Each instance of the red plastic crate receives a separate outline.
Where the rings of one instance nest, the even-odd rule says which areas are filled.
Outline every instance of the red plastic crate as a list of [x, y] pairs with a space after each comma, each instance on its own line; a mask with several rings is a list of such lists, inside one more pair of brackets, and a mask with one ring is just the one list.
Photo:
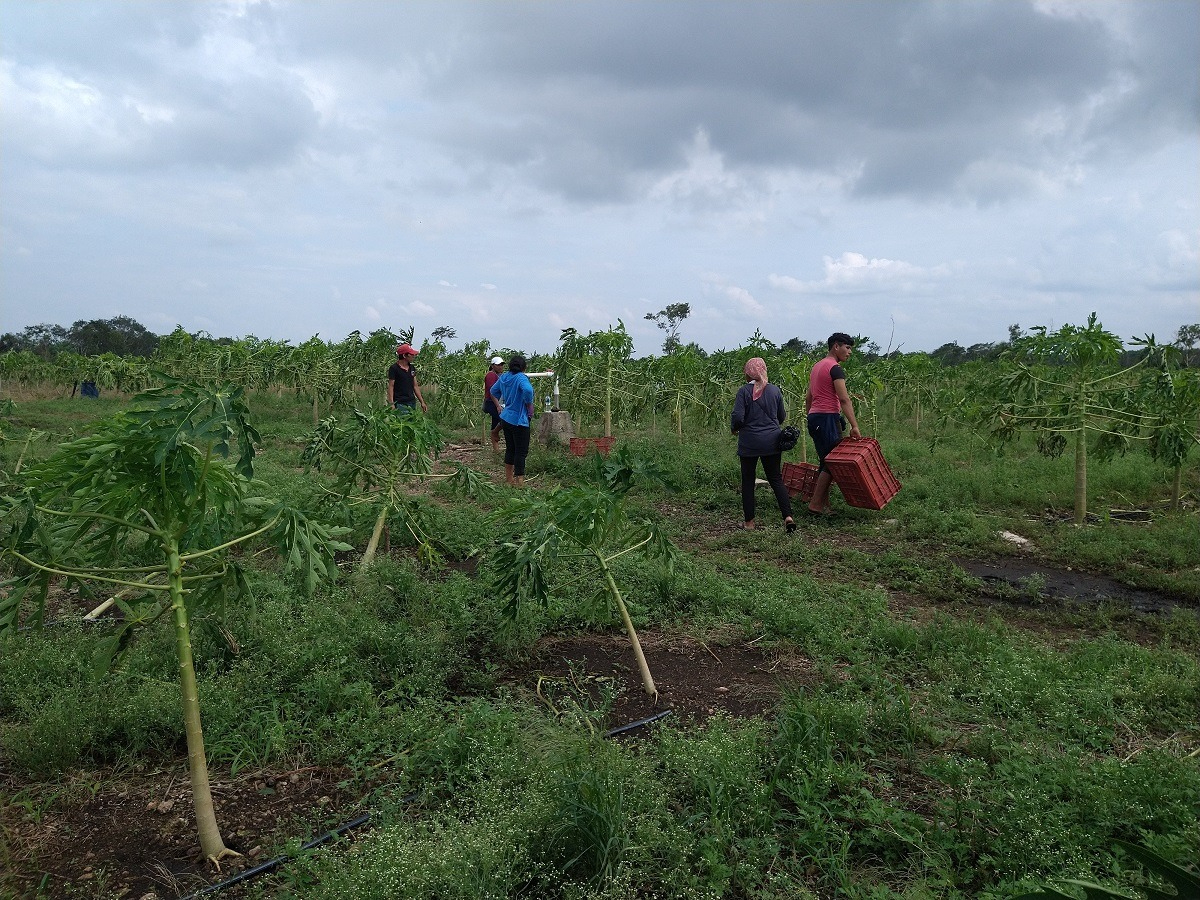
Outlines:
[[582, 438], [572, 437], [569, 441], [569, 449], [572, 455], [579, 457], [585, 456], [589, 449], [594, 449], [602, 455], [607, 456], [615, 443], [616, 437]]
[[784, 484], [788, 491], [790, 496], [794, 498], [798, 496], [805, 501], [811, 500], [819, 467], [809, 463], [793, 463], [785, 462], [782, 466], [782, 475]]
[[883, 457], [878, 441], [870, 438], [846, 438], [827, 454], [824, 463], [848, 504], [858, 508], [880, 510], [894, 497], [901, 487], [900, 482], [895, 478]]

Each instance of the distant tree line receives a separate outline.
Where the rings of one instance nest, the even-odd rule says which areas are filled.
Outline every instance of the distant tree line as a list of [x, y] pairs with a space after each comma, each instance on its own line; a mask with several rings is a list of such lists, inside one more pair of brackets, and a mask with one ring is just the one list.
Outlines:
[[20, 333], [5, 333], [0, 336], [0, 352], [15, 351], [29, 351], [46, 361], [65, 351], [84, 356], [95, 356], [108, 353], [123, 357], [151, 357], [157, 348], [160, 339], [137, 321], [127, 316], [119, 316], [109, 319], [79, 320], [68, 328], [58, 325], [42, 324], [25, 327]]
[[[160, 338], [131, 317], [118, 316], [108, 319], [78, 320], [67, 329], [60, 325], [42, 324], [27, 326], [21, 332], [0, 334], [0, 353], [11, 351], [30, 351], [45, 361], [52, 359], [60, 352], [72, 352], [84, 357], [110, 353], [122, 357], [151, 358], [159, 346]], [[956, 366], [973, 361], [997, 359], [1026, 334], [1018, 323], [1008, 326], [1008, 341], [973, 344], [965, 348], [957, 342], [947, 342], [926, 355], [945, 366]], [[684, 343], [678, 332], [691, 311], [688, 303], [669, 304], [659, 312], [646, 314], [644, 318], [654, 322], [666, 333], [662, 349], [664, 356], [688, 352], [702, 359], [710, 355], [694, 342]], [[1180, 326], [1173, 344], [1181, 353], [1181, 363], [1186, 367], [1200, 366], [1200, 323]], [[867, 361], [901, 355], [899, 348], [883, 352], [878, 343], [863, 335], [855, 335], [855, 347], [860, 357]], [[809, 341], [793, 336], [780, 346], [781, 350], [801, 356], [817, 355], [825, 351], [825, 339]], [[456, 336], [454, 329], [444, 326], [433, 331], [434, 338], [442, 343]], [[1122, 357], [1122, 364], [1128, 364], [1139, 356], [1140, 350], [1126, 350]], [[230, 344], [236, 341], [232, 338], [209, 338], [216, 344]], [[193, 337], [209, 337], [202, 334]]]

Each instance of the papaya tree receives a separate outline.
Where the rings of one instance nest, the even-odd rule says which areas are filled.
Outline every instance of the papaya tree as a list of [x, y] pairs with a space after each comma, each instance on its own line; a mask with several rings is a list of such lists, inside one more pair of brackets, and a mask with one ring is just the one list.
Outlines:
[[1148, 447], [1151, 457], [1168, 465], [1172, 471], [1171, 508], [1178, 511], [1182, 492], [1182, 473], [1187, 456], [1200, 442], [1200, 372], [1194, 369], [1179, 369], [1163, 364], [1148, 381], [1138, 400], [1151, 417]]
[[233, 853], [223, 842], [213, 806], [201, 724], [199, 693], [191, 643], [191, 622], [195, 616], [250, 597], [237, 551], [251, 542], [268, 541], [280, 550], [286, 567], [301, 571], [304, 590], [310, 594], [321, 580], [334, 574], [333, 552], [350, 548], [337, 539], [340, 533], [258, 493], [260, 486], [252, 480], [256, 435], [240, 388], [211, 389], [173, 381], [136, 397], [132, 407], [94, 425], [86, 436], [61, 445], [49, 458], [26, 469], [11, 485], [0, 506], [3, 562], [10, 575], [0, 596], [0, 638], [11, 638], [22, 621], [22, 605], [34, 606], [23, 621], [41, 624], [49, 589], [57, 582], [102, 584], [118, 590], [125, 622], [117, 633], [99, 646], [98, 669], [120, 661], [138, 630], [166, 619], [173, 628], [197, 830], [203, 853], [215, 865]]
[[701, 358], [691, 347], [684, 347], [660, 358], [652, 360], [647, 368], [646, 382], [651, 392], [646, 404], [653, 410], [661, 403], [667, 404], [676, 436], [682, 438], [684, 418], [687, 412], [701, 405], [701, 400], [696, 389], [701, 380], [703, 367]]
[[369, 405], [366, 409], [353, 409], [342, 418], [331, 416], [321, 421], [303, 453], [303, 459], [312, 469], [333, 475], [332, 491], [338, 503], [345, 504], [369, 504], [375, 512], [375, 520], [370, 539], [358, 567], [363, 572], [371, 567], [390, 517], [398, 516], [416, 543], [422, 556], [430, 560], [437, 554], [433, 532], [411, 487], [418, 479], [435, 477], [453, 479], [472, 492], [485, 490], [483, 481], [466, 467], [458, 467], [454, 473], [434, 476], [433, 465], [446, 439], [433, 421], [422, 413], [401, 414], [392, 408]]
[[556, 370], [571, 394], [571, 402], [583, 406], [577, 413], [581, 418], [585, 410], [598, 408], [602, 410], [603, 434], [607, 437], [612, 436], [614, 405], [633, 395], [625, 386], [628, 359], [633, 349], [633, 342], [622, 321], [618, 320], [618, 327], [582, 335], [572, 328], [563, 330]]
[[980, 408], [989, 420], [995, 437], [1009, 440], [1025, 430], [1035, 432], [1040, 451], [1054, 456], [1073, 444], [1074, 458], [1074, 520], [1078, 525], [1086, 521], [1088, 442], [1090, 436], [1121, 442], [1136, 438], [1143, 427], [1152, 424], [1152, 418], [1134, 403], [1132, 374], [1143, 366], [1155, 349], [1152, 336], [1141, 341], [1149, 351], [1130, 366], [1119, 368], [1123, 347], [1120, 338], [1104, 329], [1093, 312], [1085, 326], [1065, 325], [1053, 333], [1040, 326], [1016, 341], [1002, 356], [1012, 367], [993, 383], [989, 401]]
[[[335, 406], [350, 403], [354, 378], [346, 369], [339, 351], [345, 352], [345, 347], [331, 346], [315, 335], [298, 346], [289, 356], [287, 366], [287, 376], [293, 380], [298, 391], [311, 398], [314, 427], [320, 423], [320, 406], [323, 401]], [[380, 381], [385, 377], [381, 374]]]
[[613, 562], [631, 552], [665, 561], [672, 568], [677, 554], [673, 545], [652, 520], [631, 518], [625, 505], [630, 490], [638, 481], [658, 476], [655, 467], [623, 445], [608, 457], [592, 454], [595, 482], [553, 492], [524, 494], [511, 499], [488, 518], [497, 529], [515, 536], [499, 543], [488, 556], [498, 594], [505, 602], [505, 613], [511, 620], [519, 616], [521, 603], [531, 601], [546, 605], [553, 595], [555, 574], [570, 572], [570, 580], [557, 583], [559, 589], [578, 581], [594, 584], [597, 596], [610, 602], [618, 612], [632, 648], [646, 694], [657, 697], [657, 690], [628, 610], [617, 583]]

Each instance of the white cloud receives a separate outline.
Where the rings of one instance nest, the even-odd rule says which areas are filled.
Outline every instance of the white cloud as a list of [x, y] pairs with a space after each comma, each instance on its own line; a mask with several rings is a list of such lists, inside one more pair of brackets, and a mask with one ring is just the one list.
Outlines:
[[710, 273], [701, 275], [702, 289], [706, 295], [720, 298], [726, 301], [731, 301], [733, 310], [739, 316], [761, 316], [766, 312], [762, 304], [758, 302], [750, 291], [740, 286], [730, 283], [726, 277], [717, 273]]
[[734, 286], [729, 286], [724, 289], [725, 295], [735, 302], [742, 311], [756, 315], [760, 315], [766, 312], [764, 308], [753, 296], [749, 291], [743, 288]]
[[785, 291], [793, 293], [801, 293], [805, 291], [805, 283], [798, 279], [791, 276], [785, 276], [772, 273], [768, 277], [768, 284], [772, 287]]
[[650, 188], [647, 195], [654, 200], [661, 200], [698, 210], [740, 205], [746, 201], [749, 186], [743, 177], [726, 169], [722, 154], [713, 150], [709, 136], [705, 129], [699, 127], [684, 152], [685, 162], [684, 166], [661, 177]]
[[848, 251], [835, 258], [823, 256], [823, 279], [805, 281], [791, 276], [772, 274], [766, 279], [771, 287], [791, 293], [801, 294], [824, 293], [852, 293], [901, 289], [906, 290], [945, 278], [951, 273], [951, 266], [944, 264], [931, 267], [922, 267], [904, 261], [885, 258], [870, 258], [860, 252]]

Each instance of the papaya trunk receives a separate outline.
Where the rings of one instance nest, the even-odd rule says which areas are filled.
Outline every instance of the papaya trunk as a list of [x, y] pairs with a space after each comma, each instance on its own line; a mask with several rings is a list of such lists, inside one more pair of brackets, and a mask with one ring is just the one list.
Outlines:
[[612, 385], [613, 377], [613, 365], [611, 355], [607, 358], [604, 418], [604, 437], [612, 437], [612, 399], [613, 389]]
[[657, 697], [658, 692], [646, 661], [639, 639], [624, 601], [608, 567], [601, 556], [597, 553], [597, 558], [604, 575], [610, 594], [615, 601], [617, 605], [638, 666], [644, 688], [647, 694], [653, 697]]
[[1077, 525], [1085, 524], [1087, 512], [1087, 453], [1086, 430], [1081, 427], [1076, 431], [1074, 494], [1074, 520]]
[[386, 523], [389, 507], [386, 503], [382, 508], [376, 522], [370, 539], [359, 566], [359, 571], [364, 572], [372, 565]]
[[201, 723], [197, 683], [190, 641], [190, 630], [182, 582], [182, 568], [177, 541], [170, 540], [167, 549], [169, 571], [168, 582], [173, 617], [190, 776], [197, 830], [203, 852], [206, 858], [214, 862], [232, 853], [224, 844], [216, 819], [210, 786]]
[[1177, 463], [1174, 467], [1173, 473], [1171, 497], [1171, 502], [1170, 507], [1172, 511], [1178, 511], [1180, 505], [1182, 489], [1182, 463]]
[[35, 431], [31, 430], [21, 451], [15, 464], [14, 471], [14, 475], [20, 473], [24, 458], [34, 437]]

